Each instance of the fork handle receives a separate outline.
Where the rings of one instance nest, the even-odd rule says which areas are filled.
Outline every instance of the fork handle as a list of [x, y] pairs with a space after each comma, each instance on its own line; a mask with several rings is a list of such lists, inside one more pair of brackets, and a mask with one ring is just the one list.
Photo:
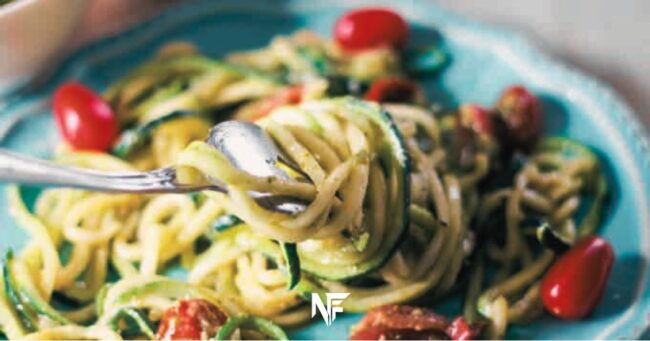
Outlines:
[[201, 188], [189, 186], [182, 186], [176, 183], [176, 171], [172, 168], [165, 168], [150, 172], [116, 173], [110, 173], [71, 167], [11, 152], [0, 148], [0, 182], [14, 182], [18, 183], [51, 186], [70, 187], [109, 192], [146, 193], [176, 192], [177, 193], [194, 191]]

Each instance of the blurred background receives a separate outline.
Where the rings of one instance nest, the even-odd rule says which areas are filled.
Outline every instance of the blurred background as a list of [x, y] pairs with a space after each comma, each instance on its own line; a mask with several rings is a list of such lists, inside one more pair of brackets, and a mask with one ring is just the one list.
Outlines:
[[[521, 32], [530, 38], [545, 51], [601, 79], [613, 86], [617, 91], [639, 115], [646, 127], [650, 128], [650, 18], [650, 0], [624, 0], [620, 1], [602, 0], [528, 0], [524, 1], [502, 0], [483, 1], [469, 0], [428, 0], [437, 2], [443, 7], [473, 19], [498, 25], [504, 28]], [[188, 0], [91, 0], [80, 28], [70, 43], [70, 50], [101, 37], [113, 34], [155, 15], [169, 6]]]
[[[650, 128], [650, 39], [650, 0], [569, 0], [497, 0], [487, 1], [465, 0], [393, 0], [402, 3], [417, 1], [434, 1], [443, 7], [467, 17], [522, 33], [547, 53], [583, 70], [613, 86], [617, 91], [639, 115], [646, 127]], [[63, 43], [63, 49], [59, 51], [59, 57], [64, 56], [84, 45], [107, 36], [113, 35], [156, 15], [167, 8], [188, 0], [50, 0], [37, 2], [17, 1], [13, 4], [5, 5], [0, 13], [0, 92], [11, 90], [11, 84], [18, 84], [20, 76], [46, 61], [56, 65], [51, 52]], [[22, 11], [24, 15], [11, 17], [6, 9], [12, 5]], [[284, 0], [259, 0], [270, 2]], [[317, 0], [322, 3], [333, 0]], [[78, 19], [80, 24], [74, 29]], [[74, 32], [69, 39], [69, 31]]]

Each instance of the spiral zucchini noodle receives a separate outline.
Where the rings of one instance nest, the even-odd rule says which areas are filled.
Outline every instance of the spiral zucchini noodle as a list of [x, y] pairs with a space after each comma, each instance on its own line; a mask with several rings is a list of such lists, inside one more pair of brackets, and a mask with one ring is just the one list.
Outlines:
[[[421, 93], [404, 103], [371, 103], [358, 98], [368, 84], [383, 77], [408, 74], [399, 53], [385, 48], [349, 55], [311, 33], [301, 32], [276, 39], [263, 49], [232, 54], [221, 61], [201, 56], [190, 44], [178, 43], [165, 46], [158, 55], [110, 86], [104, 96], [118, 116], [123, 130], [111, 153], [73, 151], [65, 146], [58, 148], [53, 160], [67, 165], [113, 172], [148, 170], [171, 165], [177, 167], [179, 182], [198, 183], [218, 180], [227, 186], [227, 194], [207, 191], [190, 194], [111, 194], [64, 188], [41, 190], [31, 212], [20, 188], [12, 185], [7, 192], [11, 215], [30, 237], [20, 253], [7, 252], [0, 273], [0, 326], [9, 339], [111, 339], [142, 337], [153, 339], [163, 315], [181, 299], [199, 299], [220, 307], [230, 318], [216, 334], [216, 338], [287, 338], [280, 326], [289, 328], [309, 322], [311, 293], [350, 292], [342, 307], [347, 312], [363, 312], [378, 306], [416, 301], [424, 305], [464, 290], [464, 315], [470, 322], [488, 320], [490, 337], [503, 338], [508, 325], [529, 323], [541, 315], [540, 279], [555, 257], [554, 245], [571, 245], [582, 236], [595, 233], [608, 189], [596, 157], [588, 148], [566, 138], [545, 137], [530, 154], [504, 162], [505, 151], [497, 140], [479, 134], [466, 141], [458, 139], [454, 114], [426, 106]], [[252, 120], [268, 134], [288, 161], [277, 163], [291, 178], [257, 177], [235, 168], [224, 155], [204, 142], [211, 125], [230, 118]], [[264, 209], [248, 195], [252, 191], [294, 198], [307, 203], [303, 212], [290, 214]], [[300, 100], [285, 100], [287, 90], [298, 87]]]

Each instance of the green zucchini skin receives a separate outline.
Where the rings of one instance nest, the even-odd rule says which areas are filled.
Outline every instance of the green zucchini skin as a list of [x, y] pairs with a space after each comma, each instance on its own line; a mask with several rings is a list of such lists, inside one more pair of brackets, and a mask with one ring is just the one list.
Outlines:
[[228, 230], [244, 223], [240, 218], [235, 215], [231, 214], [226, 214], [216, 218], [210, 225], [209, 229], [206, 232], [206, 237], [211, 240], [217, 240], [220, 234]]
[[318, 284], [317, 284], [315, 280], [304, 274], [301, 279], [293, 290], [297, 292], [304, 301], [311, 302], [312, 294], [315, 293], [321, 296], [321, 300], [325, 303], [326, 299], [325, 295], [326, 291]]
[[123, 130], [111, 150], [111, 154], [122, 159], [129, 157], [133, 153], [145, 146], [150, 142], [153, 132], [162, 124], [186, 117], [202, 117], [209, 121], [216, 120], [218, 122], [219, 118], [228, 117], [239, 107], [246, 102], [232, 104], [222, 108], [215, 109], [210, 111], [186, 110], [176, 110], [145, 123], [128, 129]]
[[135, 151], [145, 146], [150, 141], [152, 133], [156, 128], [165, 123], [182, 118], [192, 116], [198, 116], [198, 112], [181, 110], [182, 111], [175, 111], [139, 126], [130, 129], [124, 130], [118, 139], [112, 150], [112, 154], [120, 158], [125, 158], [132, 154]]
[[537, 238], [543, 246], [547, 248], [552, 250], [558, 254], [564, 253], [570, 249], [571, 245], [568, 241], [564, 240], [558, 233], [554, 231], [546, 221], [537, 228], [536, 233]]
[[[155, 333], [150, 323], [141, 311], [131, 308], [124, 308], [119, 310], [110, 318], [109, 323], [110, 328], [118, 332], [126, 334], [129, 336], [146, 336], [150, 339], [155, 339]], [[126, 324], [126, 328], [120, 328], [120, 321], [124, 321]]]
[[237, 316], [229, 318], [227, 322], [220, 327], [215, 337], [216, 340], [228, 340], [237, 328], [242, 329], [255, 330], [262, 333], [271, 340], [288, 340], [289, 338], [282, 328], [270, 321], [261, 317], [251, 316]]
[[608, 184], [605, 178], [602, 174], [599, 174], [597, 181], [593, 200], [590, 208], [583, 218], [578, 228], [578, 238], [583, 237], [595, 233], [603, 218], [603, 211], [609, 197]]
[[29, 332], [33, 332], [37, 330], [37, 323], [35, 313], [31, 310], [29, 306], [24, 306], [20, 298], [19, 294], [15, 288], [15, 282], [12, 276], [9, 264], [13, 258], [13, 252], [11, 249], [6, 252], [5, 258], [2, 264], [3, 265], [5, 295], [9, 299], [18, 315], [19, 316], [24, 328]]
[[341, 75], [329, 75], [326, 77], [328, 84], [327, 95], [331, 97], [349, 95], [357, 97], [361, 97], [367, 91], [370, 86], [370, 83], [347, 76]]
[[214, 220], [210, 227], [210, 230], [216, 232], [222, 232], [232, 227], [243, 223], [243, 221], [235, 215], [231, 214], [228, 214], [221, 216]]
[[45, 317], [61, 325], [71, 324], [72, 322], [66, 318], [50, 306], [49, 303], [42, 299], [31, 282], [31, 278], [28, 273], [24, 273], [25, 269], [18, 268], [14, 268], [13, 252], [8, 251], [3, 266], [3, 271], [5, 274], [5, 284], [6, 295], [13, 304], [20, 316], [26, 329], [33, 331], [37, 330], [39, 325], [39, 316]]
[[[247, 238], [247, 243], [252, 243], [255, 245], [252, 249], [259, 251], [264, 255], [278, 264], [284, 259], [287, 276], [287, 285], [290, 290], [296, 287], [301, 277], [301, 268], [296, 243], [285, 243], [271, 240], [263, 237], [258, 238]], [[233, 233], [229, 238], [236, 238], [236, 234], [241, 231], [233, 228], [244, 223], [241, 219], [236, 216], [231, 214], [227, 214], [219, 217], [212, 223], [210, 231], [213, 239], [219, 238], [219, 233], [229, 231]], [[276, 251], [278, 245], [280, 252]]]
[[301, 267], [304, 272], [314, 277], [327, 280], [344, 281], [360, 277], [379, 268], [385, 264], [394, 253], [407, 235], [410, 221], [409, 213], [410, 199], [410, 176], [412, 168], [411, 161], [406, 144], [391, 115], [386, 111], [381, 109], [374, 104], [365, 102], [349, 96], [330, 100], [349, 112], [353, 112], [373, 120], [383, 132], [386, 139], [386, 143], [390, 148], [390, 162], [396, 162], [397, 168], [401, 173], [399, 179], [402, 190], [401, 196], [397, 201], [403, 203], [401, 223], [397, 226], [393, 226], [389, 228], [399, 229], [392, 240], [388, 241], [382, 249], [363, 263], [345, 266], [325, 266], [301, 257]]
[[280, 246], [282, 251], [282, 254], [285, 260], [288, 278], [288, 287], [290, 290], [295, 288], [300, 280], [301, 274], [301, 270], [300, 261], [298, 253], [296, 243], [288, 243], [280, 242]]

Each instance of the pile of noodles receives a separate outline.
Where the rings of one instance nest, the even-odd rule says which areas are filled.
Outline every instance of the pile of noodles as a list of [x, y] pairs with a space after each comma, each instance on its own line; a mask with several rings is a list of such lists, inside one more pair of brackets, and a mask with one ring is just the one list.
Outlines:
[[[465, 314], [476, 321], [479, 312], [491, 321], [492, 337], [502, 337], [509, 323], [527, 323], [542, 314], [538, 281], [555, 256], [535, 246], [534, 231], [523, 223], [532, 216], [547, 220], [571, 239], [577, 238], [575, 217], [586, 185], [585, 176], [597, 166], [592, 159], [576, 158], [568, 161], [553, 153], [538, 152], [529, 157], [505, 186], [485, 190], [483, 184], [499, 160], [490, 140], [478, 143], [468, 163], [461, 171], [453, 163], [453, 150], [445, 140], [445, 128], [438, 114], [420, 106], [366, 104], [374, 110], [387, 110], [396, 126], [410, 163], [409, 179], [400, 182], [399, 173], [381, 163], [387, 137], [375, 121], [352, 115], [339, 100], [323, 100], [328, 81], [317, 77], [308, 77], [309, 98], [299, 105], [279, 108], [257, 122], [300, 171], [289, 174], [296, 180], [257, 178], [235, 169], [223, 156], [202, 142], [213, 123], [202, 116], [189, 116], [163, 123], [153, 131], [149, 144], [124, 160], [107, 154], [59, 149], [53, 160], [69, 165], [118, 172], [152, 169], [173, 164], [181, 168], [186, 181], [204, 181], [207, 176], [222, 180], [228, 187], [228, 195], [216, 193], [139, 195], [99, 193], [67, 188], [42, 190], [30, 213], [15, 186], [8, 191], [11, 214], [30, 236], [28, 243], [13, 260], [31, 274], [35, 289], [43, 300], [52, 303], [54, 295], [75, 303], [76, 310], [57, 310], [69, 323], [42, 320], [32, 338], [120, 337], [107, 325], [111, 297], [161, 278], [177, 263], [186, 271], [187, 290], [201, 290], [231, 314], [248, 314], [268, 318], [286, 327], [310, 321], [308, 299], [304, 291], [288, 288], [286, 266], [280, 243], [296, 243], [301, 262], [324, 266], [346, 266], [363, 263], [392, 235], [402, 233], [400, 217], [411, 217], [406, 234], [385, 264], [352, 280], [328, 280], [303, 271], [300, 280], [321, 291], [352, 293], [343, 303], [345, 311], [365, 311], [378, 305], [437, 299], [461, 290], [466, 290]], [[275, 80], [252, 77], [214, 67], [218, 62], [199, 56], [189, 47], [177, 44], [114, 85], [106, 95], [124, 122], [148, 122], [171, 110], [211, 111], [245, 100], [249, 103], [236, 109], [234, 116], [244, 116], [257, 102], [282, 88]], [[350, 59], [308, 34], [290, 39], [279, 38], [263, 50], [230, 56], [229, 61], [267, 71], [285, 68], [303, 76], [317, 73], [295, 56], [299, 47], [309, 46], [324, 51], [341, 71], [366, 79], [394, 73], [395, 55], [388, 51], [376, 51]], [[249, 190], [291, 196], [309, 203], [304, 212], [294, 215], [265, 210], [247, 195]], [[168, 296], [151, 294], [133, 302], [152, 322], [160, 319], [163, 311], [175, 303]], [[26, 337], [8, 299], [0, 296], [1, 329], [11, 338]], [[239, 220], [226, 230], [214, 229], [215, 222], [235, 215]], [[409, 193], [407, 212], [401, 212], [400, 193]], [[495, 214], [503, 224], [484, 226]], [[96, 298], [105, 294], [108, 300], [98, 309]]]

